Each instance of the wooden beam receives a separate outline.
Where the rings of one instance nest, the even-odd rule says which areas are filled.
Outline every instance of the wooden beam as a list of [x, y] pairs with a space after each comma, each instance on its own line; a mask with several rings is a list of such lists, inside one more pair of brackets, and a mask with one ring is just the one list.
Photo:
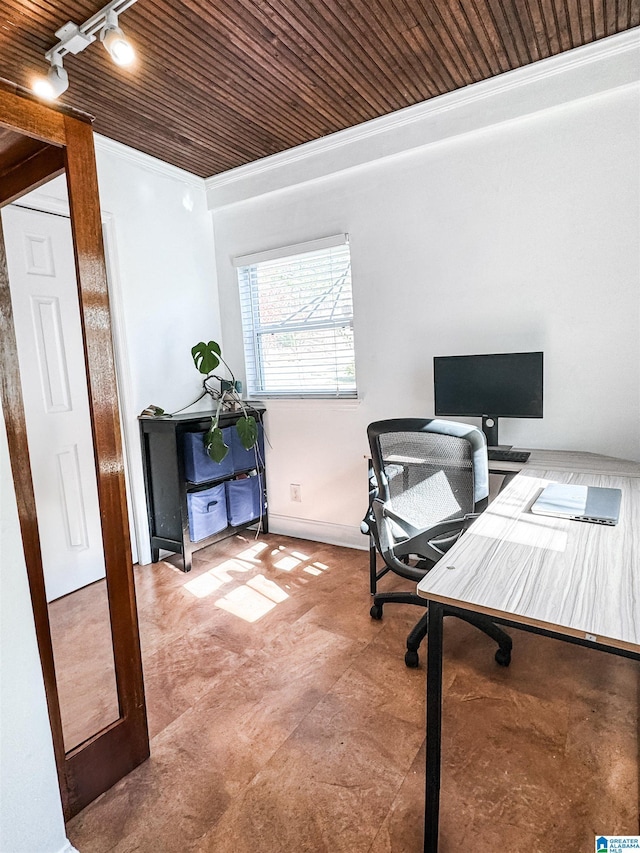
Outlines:
[[90, 405], [90, 414], [97, 465], [97, 478], [114, 656], [121, 719], [96, 735], [94, 739], [68, 754], [66, 765], [70, 788], [70, 812], [75, 814], [149, 756], [149, 744], [126, 498], [121, 440], [105, 261], [92, 126], [65, 116], [66, 145], [66, 169]]
[[0, 207], [10, 203], [28, 192], [36, 188], [65, 172], [65, 157], [63, 148], [47, 145], [38, 152], [12, 168], [7, 172], [1, 175], [0, 198]]
[[9, 87], [5, 83], [0, 89], [0, 124], [15, 130], [28, 136], [55, 145], [65, 145], [65, 127], [64, 122], [65, 116], [49, 107], [22, 96], [16, 97], [20, 93], [17, 86], [15, 92], [10, 91]]

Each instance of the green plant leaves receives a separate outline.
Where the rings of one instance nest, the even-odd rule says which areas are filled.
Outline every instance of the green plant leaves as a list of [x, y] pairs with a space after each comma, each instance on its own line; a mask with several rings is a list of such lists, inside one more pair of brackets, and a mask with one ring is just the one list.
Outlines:
[[237, 421], [236, 426], [237, 431], [243, 446], [247, 450], [248, 450], [255, 446], [258, 439], [258, 430], [256, 421], [253, 416], [246, 416]]
[[218, 463], [222, 462], [229, 451], [229, 447], [225, 444], [222, 431], [218, 426], [213, 426], [204, 437], [205, 449], [212, 460]]
[[221, 361], [221, 349], [219, 344], [214, 341], [209, 341], [208, 343], [200, 342], [191, 349], [191, 352], [195, 366], [202, 374], [207, 375], [217, 368]]

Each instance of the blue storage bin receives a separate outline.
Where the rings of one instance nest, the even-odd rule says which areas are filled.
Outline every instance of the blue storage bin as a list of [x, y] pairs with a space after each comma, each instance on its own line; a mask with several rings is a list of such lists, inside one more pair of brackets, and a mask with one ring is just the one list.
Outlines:
[[[245, 449], [235, 426], [231, 430], [231, 452], [233, 460], [233, 469], [235, 473], [243, 472], [264, 466], [264, 436], [262, 423], [258, 423], [258, 440], [257, 447], [253, 447], [249, 450]], [[257, 451], [257, 465], [256, 462], [256, 449]]]
[[238, 526], [260, 517], [261, 501], [264, 509], [262, 481], [262, 475], [256, 475], [228, 481], [224, 484], [226, 489], [227, 511], [228, 522], [232, 526]]
[[187, 494], [187, 500], [190, 538], [192, 542], [197, 542], [223, 530], [227, 525], [227, 516], [225, 484], [222, 484], [197, 492]]
[[187, 481], [197, 484], [231, 475], [233, 471], [233, 461], [231, 445], [233, 428], [227, 427], [222, 430], [225, 444], [230, 448], [225, 458], [219, 464], [212, 460], [206, 451], [204, 444], [205, 432], [191, 433], [184, 433], [183, 454], [184, 468]]

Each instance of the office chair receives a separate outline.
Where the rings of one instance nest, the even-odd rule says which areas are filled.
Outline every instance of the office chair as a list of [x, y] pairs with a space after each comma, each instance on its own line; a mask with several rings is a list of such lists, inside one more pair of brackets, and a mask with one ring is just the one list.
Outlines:
[[[371, 591], [375, 599], [370, 614], [374, 619], [382, 619], [384, 604], [396, 602], [428, 606], [425, 599], [412, 592], [377, 592], [377, 581], [389, 570], [417, 584], [488, 505], [489, 483], [487, 451], [484, 434], [474, 426], [437, 419], [400, 418], [373, 422], [367, 428], [373, 471], [370, 481], [370, 504], [361, 529], [371, 537]], [[502, 667], [510, 664], [512, 640], [486, 616], [449, 607], [447, 612], [477, 627], [499, 644], [495, 659]], [[408, 667], [418, 667], [418, 649], [427, 632], [427, 616], [426, 612], [408, 636], [405, 662]], [[383, 557], [385, 567], [377, 572], [375, 551]]]

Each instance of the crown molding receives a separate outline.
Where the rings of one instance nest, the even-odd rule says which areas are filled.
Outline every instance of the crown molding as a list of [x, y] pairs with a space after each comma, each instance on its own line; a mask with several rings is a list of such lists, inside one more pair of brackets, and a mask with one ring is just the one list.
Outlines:
[[195, 175], [121, 143], [101, 135], [94, 133], [94, 142], [96, 151], [114, 155], [121, 159], [126, 160], [138, 167], [161, 176], [195, 187], [201, 190], [205, 188], [204, 179]]
[[[188, 185], [202, 191], [206, 189], [204, 179], [123, 144], [98, 134], [94, 134], [94, 143], [96, 151], [111, 154], [121, 160], [125, 160], [146, 171], [179, 182], [181, 186]], [[50, 193], [51, 184], [47, 184], [42, 188], [32, 192], [18, 201], [18, 206], [33, 208], [61, 215], [69, 215], [66, 185], [63, 178], [55, 180], [63, 182], [57, 185], [59, 192], [55, 196]]]
[[205, 180], [209, 210], [213, 210], [353, 168], [512, 120], [635, 83], [640, 80], [640, 27], [627, 31], [499, 75], [361, 124], [223, 173]]

